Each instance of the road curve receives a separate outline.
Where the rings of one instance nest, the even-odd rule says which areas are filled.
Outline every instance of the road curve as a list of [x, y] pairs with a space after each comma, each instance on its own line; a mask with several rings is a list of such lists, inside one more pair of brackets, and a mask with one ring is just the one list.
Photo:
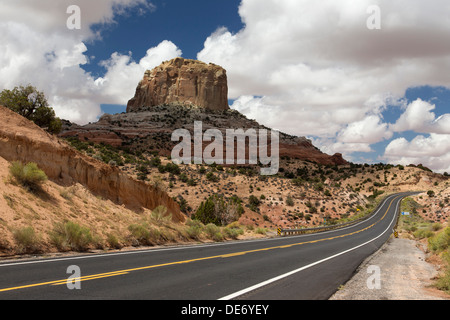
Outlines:
[[[350, 278], [362, 261], [379, 249], [391, 236], [396, 223], [401, 199], [411, 193], [388, 195], [371, 218], [352, 226], [322, 233], [281, 238], [162, 248], [146, 250], [28, 261], [4, 262], [0, 264], [0, 300], [116, 300], [190, 300], [195, 301], [218, 300], [326, 300]], [[68, 278], [77, 281], [68, 283]]]

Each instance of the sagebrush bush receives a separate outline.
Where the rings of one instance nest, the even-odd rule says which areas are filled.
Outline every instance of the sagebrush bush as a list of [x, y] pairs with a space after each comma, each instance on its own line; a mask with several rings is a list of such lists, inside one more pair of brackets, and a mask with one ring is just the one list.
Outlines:
[[53, 230], [50, 234], [50, 238], [52, 242], [59, 250], [64, 251], [70, 250], [79, 251], [84, 251], [88, 250], [90, 246], [94, 244], [94, 239], [89, 228], [81, 226], [75, 222], [67, 221], [69, 222], [55, 224]]
[[171, 214], [167, 214], [168, 209], [164, 206], [158, 206], [153, 210], [151, 214], [151, 218], [155, 223], [159, 225], [168, 224], [172, 221], [172, 216]]
[[110, 233], [110, 234], [107, 235], [107, 239], [106, 240], [109, 246], [114, 249], [121, 249], [122, 247], [122, 245], [116, 235]]
[[188, 219], [186, 223], [186, 225], [188, 228], [186, 230], [187, 233], [190, 238], [195, 240], [199, 238], [201, 234], [205, 227], [203, 223], [198, 220], [194, 220]]
[[40, 246], [41, 240], [36, 233], [33, 227], [27, 227], [13, 231], [13, 235], [18, 247], [18, 251], [21, 253], [36, 253], [40, 251]]
[[450, 247], [450, 227], [448, 227], [441, 232], [428, 239], [429, 246], [432, 251], [438, 253], [442, 252], [446, 250]]
[[147, 226], [143, 224], [133, 224], [128, 227], [128, 229], [130, 232], [133, 241], [133, 245], [151, 245], [150, 236], [150, 232]]
[[168, 239], [172, 237], [166, 233], [161, 232], [161, 230], [151, 227], [147, 222], [143, 222], [138, 224], [133, 224], [128, 227], [128, 229], [130, 232], [132, 241], [134, 246], [140, 246], [138, 245], [148, 246], [152, 246], [161, 242], [164, 240], [164, 236], [167, 236]]
[[25, 165], [19, 161], [15, 161], [10, 165], [9, 170], [11, 175], [17, 182], [31, 190], [36, 190], [40, 189], [43, 183], [48, 179], [45, 173], [40, 169], [38, 167], [36, 163], [29, 163]]

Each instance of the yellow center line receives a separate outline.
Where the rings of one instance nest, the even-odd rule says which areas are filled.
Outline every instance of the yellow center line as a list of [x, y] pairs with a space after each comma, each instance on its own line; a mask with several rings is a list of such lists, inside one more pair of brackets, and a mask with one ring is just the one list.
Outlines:
[[357, 234], [367, 230], [373, 227], [385, 218], [391, 207], [393, 202], [401, 196], [398, 196], [392, 200], [388, 208], [381, 219], [369, 226], [360, 230], [352, 232], [347, 234], [321, 239], [285, 245], [252, 250], [220, 255], [175, 262], [174, 262], [128, 269], [105, 273], [92, 275], [76, 278], [72, 278], [59, 280], [26, 285], [2, 289], [0, 289], [0, 293], [10, 291], [35, 287], [49, 285], [63, 285], [77, 280], [80, 281], [86, 281], [128, 274], [132, 272], [146, 270], [163, 267], [202, 261], [220, 258], [227, 258], [245, 255], [247, 254], [271, 250], [289, 248], [296, 246], [321, 242], [328, 241]]

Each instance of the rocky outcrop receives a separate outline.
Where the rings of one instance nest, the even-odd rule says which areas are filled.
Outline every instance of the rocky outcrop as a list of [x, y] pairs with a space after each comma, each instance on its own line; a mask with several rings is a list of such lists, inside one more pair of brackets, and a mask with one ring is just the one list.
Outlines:
[[80, 153], [72, 148], [68, 144], [49, 134], [30, 121], [4, 107], [0, 106], [0, 116], [1, 120], [0, 133], [0, 156], [9, 161], [35, 162], [47, 175], [53, 181], [67, 185], [79, 183], [85, 186], [94, 194], [134, 209], [145, 208], [152, 210], [158, 206], [163, 205], [168, 208], [168, 213], [172, 214], [173, 220], [177, 222], [185, 222], [185, 217], [180, 211], [179, 205], [166, 193], [152, 187], [143, 182], [135, 180], [123, 173], [117, 168], [108, 165]]
[[229, 109], [228, 100], [228, 95], [227, 76], [226, 72], [222, 67], [212, 64], [207, 64], [199, 61], [180, 58], [177, 58], [163, 63], [154, 69], [146, 72], [143, 79], [137, 87], [135, 97], [128, 101], [127, 112], [133, 112], [138, 111], [143, 107], [151, 107], [166, 104], [193, 105], [212, 110], [225, 110]]
[[[126, 113], [112, 115], [106, 114], [101, 117], [98, 122], [82, 126], [66, 122], [63, 127], [62, 137], [76, 137], [83, 141], [87, 140], [96, 143], [103, 143], [139, 152], [156, 151], [163, 156], [169, 156], [176, 143], [171, 141], [172, 133], [178, 129], [187, 129], [193, 135], [194, 121], [201, 121], [203, 125], [203, 130], [212, 129], [220, 129], [223, 133], [227, 129], [268, 129], [255, 121], [247, 118], [237, 111], [229, 109], [227, 95], [228, 91], [226, 70], [213, 64], [206, 64], [200, 61], [177, 58], [163, 63], [155, 69], [146, 72], [144, 78], [137, 87], [135, 97], [129, 101]], [[341, 154], [329, 155], [323, 153], [312, 144], [310, 140], [303, 137], [296, 137], [281, 133], [280, 140], [280, 155], [315, 162], [326, 165], [341, 165], [346, 163]]]
[[[156, 151], [163, 156], [169, 156], [177, 143], [170, 141], [173, 131], [180, 128], [187, 129], [193, 137], [194, 121], [201, 121], [203, 125], [203, 130], [212, 129], [220, 129], [225, 137], [225, 129], [268, 129], [254, 120], [250, 120], [242, 114], [235, 110], [214, 111], [186, 106], [165, 105], [148, 108], [144, 108], [137, 112], [126, 113], [102, 116], [98, 122], [82, 126], [66, 123], [61, 137], [76, 137], [82, 141], [91, 141], [98, 144], [103, 143], [112, 145], [116, 147], [123, 147], [135, 151]], [[313, 145], [311, 141], [303, 137], [296, 137], [280, 132], [280, 156], [311, 161], [325, 165], [343, 165], [348, 163], [341, 154], [329, 155], [322, 152]]]

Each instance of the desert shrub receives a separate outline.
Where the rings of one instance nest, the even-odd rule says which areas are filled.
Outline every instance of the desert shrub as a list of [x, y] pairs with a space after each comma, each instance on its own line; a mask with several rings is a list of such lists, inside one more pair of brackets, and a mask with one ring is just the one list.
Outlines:
[[438, 253], [447, 250], [450, 246], [450, 227], [447, 227], [447, 228], [433, 236], [428, 239], [429, 247], [433, 252], [437, 252]]
[[222, 241], [223, 239], [223, 235], [222, 237], [221, 231], [219, 227], [212, 223], [211, 223], [207, 225], [206, 224], [205, 231], [206, 233], [209, 238], [216, 241]]
[[88, 250], [90, 246], [94, 244], [94, 238], [91, 233], [90, 229], [82, 226], [74, 222], [69, 221], [64, 223], [57, 223], [54, 227], [50, 234], [50, 239], [57, 248], [62, 251], [72, 250], [77, 251], [84, 251]]
[[39, 190], [44, 182], [48, 179], [46, 175], [43, 171], [39, 169], [36, 163], [29, 163], [25, 165], [19, 161], [15, 161], [9, 166], [9, 171], [12, 177], [19, 183], [25, 187], [31, 190]]
[[201, 203], [199, 207], [193, 217], [193, 219], [201, 221], [204, 224], [208, 224], [212, 223], [218, 225], [220, 224], [220, 219], [217, 213], [213, 196], [209, 197], [206, 201]]
[[150, 160], [150, 165], [153, 167], [159, 167], [157, 166], [161, 165], [161, 161], [159, 157], [155, 157]]
[[211, 172], [208, 172], [206, 176], [206, 179], [209, 181], [213, 182], [217, 182], [219, 181], [219, 177], [218, 177]]
[[119, 240], [115, 235], [110, 233], [110, 234], [107, 235], [107, 239], [106, 240], [109, 246], [114, 249], [118, 249], [122, 248], [122, 246]]
[[289, 206], [294, 206], [294, 201], [292, 197], [292, 196], [289, 195], [286, 199], [286, 205]]
[[256, 196], [252, 195], [250, 195], [249, 200], [249, 206], [252, 211], [258, 212], [259, 210], [258, 208], [261, 203], [261, 202]]
[[181, 174], [181, 170], [179, 166], [177, 164], [173, 163], [167, 163], [165, 166], [161, 165], [162, 164], [158, 165], [158, 170], [162, 173], [167, 173], [165, 172], [171, 173], [175, 175], [179, 175]]
[[432, 231], [438, 231], [443, 228], [442, 224], [438, 223], [433, 223], [430, 228], [431, 228]]
[[418, 229], [413, 233], [414, 237], [421, 239], [432, 237], [434, 234], [431, 230], [427, 229]]
[[450, 267], [447, 267], [447, 268], [444, 274], [437, 279], [435, 283], [436, 287], [440, 290], [442, 290], [448, 293], [450, 293]]
[[151, 187], [152, 185], [156, 190], [160, 192], [164, 192], [168, 189], [167, 188], [164, 182], [160, 176], [155, 176], [154, 178], [153, 176], [151, 183], [150, 181]]
[[153, 210], [151, 214], [151, 218], [156, 224], [161, 225], [169, 223], [172, 219], [172, 215], [169, 214], [168, 216], [167, 212], [167, 208], [164, 206], [159, 206]]
[[34, 253], [39, 252], [40, 244], [41, 240], [35, 232], [34, 227], [26, 227], [21, 229], [15, 230], [13, 233], [14, 238], [18, 246], [18, 251], [21, 253]]
[[265, 235], [267, 233], [267, 229], [259, 227], [255, 230], [256, 235], [257, 234], [260, 234]]
[[188, 219], [186, 223], [187, 227], [186, 231], [188, 235], [191, 239], [198, 239], [200, 236], [204, 228], [204, 224], [200, 222], [201, 221]]
[[225, 237], [233, 239], [237, 239], [239, 236], [240, 235], [244, 234], [244, 230], [241, 227], [238, 222], [234, 222], [230, 224], [223, 229], [223, 234], [224, 232]]
[[151, 245], [151, 244], [150, 240], [151, 236], [150, 232], [147, 226], [143, 224], [133, 224], [128, 227], [128, 229], [130, 232], [133, 244], [134, 245], [136, 246], [141, 245]]
[[212, 223], [219, 226], [226, 225], [235, 221], [243, 214], [244, 210], [242, 206], [241, 201], [238, 197], [234, 196], [228, 199], [225, 198], [221, 195], [211, 195], [206, 201], [201, 203], [195, 214], [193, 215], [193, 219], [199, 220], [206, 225]]

